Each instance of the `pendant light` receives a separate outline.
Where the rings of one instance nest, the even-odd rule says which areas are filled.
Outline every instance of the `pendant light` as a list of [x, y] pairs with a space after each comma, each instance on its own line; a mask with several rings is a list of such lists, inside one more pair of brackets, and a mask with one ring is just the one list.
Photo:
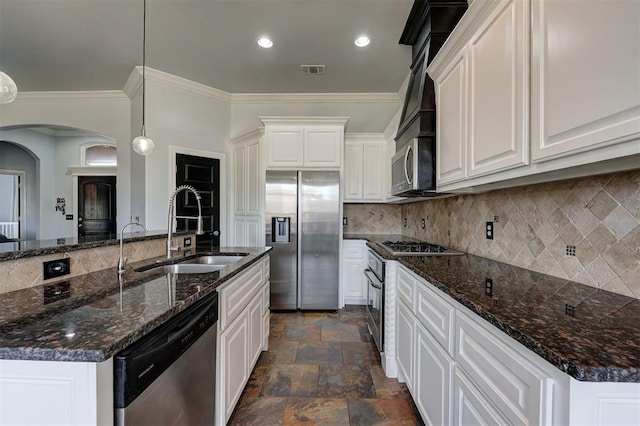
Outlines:
[[146, 0], [143, 0], [143, 45], [142, 68], [142, 122], [141, 135], [132, 140], [132, 148], [137, 153], [144, 156], [151, 154], [153, 152], [155, 145], [152, 139], [146, 136], [145, 121], [146, 97], [145, 89], [146, 83], [145, 75], [146, 65]]
[[10, 76], [0, 70], [0, 104], [7, 104], [11, 102], [16, 99], [17, 93], [17, 87], [15, 83]]

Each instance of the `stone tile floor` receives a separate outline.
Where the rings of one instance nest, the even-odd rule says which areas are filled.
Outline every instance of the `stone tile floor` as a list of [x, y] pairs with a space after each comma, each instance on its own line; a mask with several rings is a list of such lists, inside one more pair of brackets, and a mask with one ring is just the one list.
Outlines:
[[381, 367], [380, 358], [367, 328], [364, 306], [347, 306], [342, 310], [331, 312], [275, 312], [271, 314], [269, 350], [262, 353], [230, 420], [230, 425], [407, 425], [419, 425], [423, 424], [406, 386], [386, 377]]

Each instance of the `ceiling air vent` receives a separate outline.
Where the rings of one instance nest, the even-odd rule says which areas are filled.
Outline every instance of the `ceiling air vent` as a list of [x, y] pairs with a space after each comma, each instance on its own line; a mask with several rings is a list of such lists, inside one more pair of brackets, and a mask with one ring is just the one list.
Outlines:
[[325, 75], [326, 73], [326, 65], [301, 65], [301, 70], [303, 74], [308, 75]]

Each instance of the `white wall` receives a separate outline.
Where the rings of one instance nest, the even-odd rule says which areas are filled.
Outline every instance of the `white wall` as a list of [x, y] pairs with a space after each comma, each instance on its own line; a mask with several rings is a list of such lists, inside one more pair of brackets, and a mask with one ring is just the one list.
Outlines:
[[146, 92], [147, 113], [146, 118], [147, 136], [151, 137], [156, 145], [152, 155], [145, 157], [146, 205], [146, 224], [149, 229], [166, 229], [166, 224], [168, 209], [168, 197], [173, 189], [170, 184], [169, 167], [169, 145], [178, 146], [210, 152], [226, 154], [229, 139], [230, 113], [230, 105], [228, 101], [194, 91], [186, 90], [164, 82], [147, 79]]
[[10, 104], [0, 104], [0, 127], [13, 125], [40, 124], [58, 125], [78, 128], [101, 134], [116, 141], [118, 148], [118, 168], [117, 175], [118, 195], [118, 210], [117, 223], [126, 223], [130, 215], [131, 150], [130, 145], [131, 129], [130, 122], [130, 99], [120, 91], [109, 91], [105, 92], [49, 92], [19, 93], [18, 98]]
[[288, 102], [284, 101], [272, 102], [264, 102], [234, 101], [231, 106], [231, 118], [230, 133], [232, 138], [242, 135], [263, 126], [257, 117], [262, 116], [344, 116], [349, 117], [346, 130], [347, 133], [382, 133], [401, 105], [399, 97], [397, 101], [385, 101], [323, 102], [310, 100], [305, 102]]

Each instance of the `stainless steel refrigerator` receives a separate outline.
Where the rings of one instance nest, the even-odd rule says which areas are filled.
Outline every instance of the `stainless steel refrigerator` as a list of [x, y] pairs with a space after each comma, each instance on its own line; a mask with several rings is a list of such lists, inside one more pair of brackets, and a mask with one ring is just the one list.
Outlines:
[[274, 247], [271, 253], [271, 309], [333, 310], [338, 308], [339, 270], [339, 233], [341, 225], [340, 216], [339, 171], [266, 171], [266, 245]]

